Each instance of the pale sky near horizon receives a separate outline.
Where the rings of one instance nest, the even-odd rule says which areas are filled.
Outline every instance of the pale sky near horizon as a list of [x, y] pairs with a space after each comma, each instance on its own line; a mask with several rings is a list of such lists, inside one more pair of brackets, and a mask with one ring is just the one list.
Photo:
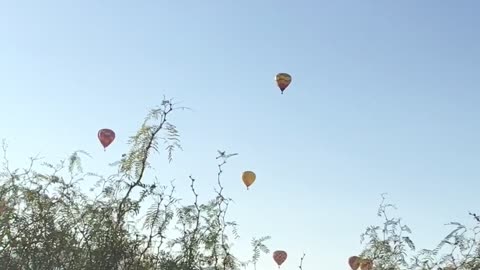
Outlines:
[[[239, 224], [240, 238], [234, 248], [240, 258], [247, 259], [250, 254], [250, 239], [271, 234], [270, 249], [285, 249], [290, 254], [282, 270], [297, 269], [300, 257], [305, 251], [304, 269], [348, 269], [347, 258], [361, 251], [359, 236], [368, 225], [381, 222], [376, 216], [377, 207], [385, 191], [413, 232], [413, 239], [422, 248], [432, 248], [449, 230], [443, 225], [451, 220], [472, 223], [467, 211], [477, 211], [480, 168], [480, 92], [480, 1], [457, 1], [410, 0], [400, 1], [274, 1], [270, 0], [220, 1], [130, 1], [0, 0], [0, 137], [8, 140], [12, 162], [21, 166], [26, 158], [39, 153], [50, 161], [55, 161], [78, 149], [88, 151], [94, 158], [86, 161], [87, 170], [107, 173], [105, 167], [126, 151], [126, 140], [135, 132], [150, 107], [160, 104], [163, 95], [174, 98], [193, 110], [177, 112], [173, 120], [181, 132], [184, 152], [178, 152], [169, 166], [162, 155], [155, 170], [166, 183], [175, 177], [181, 197], [187, 197], [189, 173], [197, 178], [201, 194], [210, 195], [215, 181], [217, 148], [240, 153], [225, 166], [225, 192], [235, 200], [230, 214]], [[96, 137], [98, 129], [107, 127], [116, 130], [117, 140], [104, 152]], [[291, 85], [282, 96], [272, 80], [277, 72], [289, 72], [294, 77]], [[243, 169], [257, 172], [257, 180], [247, 192], [240, 179]], [[257, 269], [277, 269], [270, 255], [262, 258]]]

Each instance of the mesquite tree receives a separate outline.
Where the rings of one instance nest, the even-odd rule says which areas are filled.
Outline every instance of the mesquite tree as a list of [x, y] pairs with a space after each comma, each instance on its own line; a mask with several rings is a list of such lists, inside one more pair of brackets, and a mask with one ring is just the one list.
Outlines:
[[[193, 200], [190, 204], [182, 204], [175, 192], [175, 184], [166, 180], [146, 177], [146, 171], [150, 168], [149, 159], [153, 153], [163, 152], [171, 163], [175, 149], [181, 149], [178, 128], [168, 120], [170, 115], [178, 109], [170, 100], [164, 100], [161, 106], [150, 111], [137, 133], [129, 139], [129, 151], [113, 164], [118, 169], [115, 174], [109, 176], [83, 171], [81, 159], [89, 154], [79, 150], [57, 164], [41, 163], [33, 157], [29, 167], [21, 169], [12, 169], [8, 162], [7, 145], [3, 143], [3, 159], [0, 170], [0, 269], [13, 270], [31, 269], [36, 270], [191, 270], [210, 269], [214, 270], [255, 269], [261, 255], [271, 253], [266, 244], [270, 237], [264, 236], [252, 239], [252, 258], [245, 260], [235, 257], [231, 251], [232, 238], [238, 237], [235, 222], [228, 219], [227, 215], [230, 199], [224, 193], [221, 179], [224, 167], [232, 156], [219, 150], [215, 197], [201, 203], [195, 185], [197, 180], [191, 175], [189, 179]], [[385, 202], [384, 197], [377, 213], [385, 222], [381, 225], [368, 227], [361, 237], [366, 246], [359, 257], [373, 261], [373, 270], [436, 270], [441, 269], [480, 270], [480, 217], [470, 213], [479, 223], [473, 229], [456, 222], [449, 223], [455, 228], [432, 250], [423, 249], [417, 252], [408, 226], [404, 225], [400, 218], [392, 217], [389, 212], [394, 206]], [[94, 183], [88, 191], [82, 190], [87, 180]], [[301, 258], [298, 268], [302, 270], [305, 253]]]
[[[166, 152], [167, 158], [172, 161], [174, 151], [180, 148], [179, 133], [176, 126], [169, 122], [169, 115], [179, 109], [169, 100], [164, 100], [161, 106], [151, 111], [138, 131], [129, 141], [130, 149], [115, 165], [118, 169], [116, 173], [107, 177], [99, 174], [83, 171], [81, 162], [86, 153], [79, 150], [57, 164], [39, 163], [37, 159], [31, 158], [31, 166], [25, 169], [11, 169], [8, 163], [7, 146], [3, 145], [4, 155], [2, 169], [0, 173], [0, 269], [21, 269], [50, 270], [57, 269], [74, 270], [97, 269], [102, 270], [117, 269], [148, 270], [155, 269], [178, 270], [215, 269], [236, 269], [257, 261], [261, 253], [269, 253], [264, 243], [269, 237], [261, 237], [252, 241], [254, 254], [251, 260], [243, 261], [231, 254], [231, 237], [237, 237], [236, 223], [227, 219], [227, 211], [231, 199], [224, 194], [221, 179], [223, 168], [228, 161], [229, 155], [219, 155], [216, 195], [206, 202], [200, 202], [195, 188], [196, 178], [190, 177], [190, 188], [195, 200], [184, 206], [175, 195], [175, 187], [171, 181], [146, 179], [145, 172], [150, 168], [149, 157], [156, 152]], [[87, 192], [81, 189], [87, 179], [94, 179], [95, 185]]]
[[477, 224], [473, 228], [469, 228], [458, 222], [450, 222], [447, 226], [453, 226], [452, 230], [434, 249], [422, 249], [417, 251], [414, 243], [411, 238], [412, 232], [409, 227], [402, 222], [401, 218], [395, 217], [390, 215], [390, 210], [395, 210], [395, 205], [385, 202], [385, 196], [382, 194], [382, 201], [377, 213], [379, 217], [383, 219], [383, 224], [378, 226], [369, 226], [361, 236], [361, 241], [366, 243], [365, 248], [360, 255], [361, 258], [369, 259], [374, 262], [373, 270], [480, 270], [480, 217], [472, 213], [468, 213], [476, 220]]

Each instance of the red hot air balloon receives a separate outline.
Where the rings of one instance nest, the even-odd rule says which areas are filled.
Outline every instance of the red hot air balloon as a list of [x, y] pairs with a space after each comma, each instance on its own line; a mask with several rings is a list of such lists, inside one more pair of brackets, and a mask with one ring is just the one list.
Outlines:
[[104, 151], [106, 151], [106, 148], [114, 141], [115, 137], [115, 133], [113, 130], [109, 129], [102, 129], [98, 131], [98, 138], [100, 142], [104, 148]]
[[287, 253], [285, 251], [281, 250], [278, 250], [273, 252], [273, 258], [276, 263], [277, 263], [279, 268], [280, 268], [281, 264], [283, 264], [287, 258]]
[[348, 263], [352, 270], [357, 270], [360, 266], [360, 258], [357, 256], [351, 256], [350, 258], [349, 256]]

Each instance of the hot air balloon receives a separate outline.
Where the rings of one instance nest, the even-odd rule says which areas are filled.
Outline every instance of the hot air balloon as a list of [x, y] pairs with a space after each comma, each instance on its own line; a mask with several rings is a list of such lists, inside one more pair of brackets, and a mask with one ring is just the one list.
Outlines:
[[97, 135], [100, 142], [104, 148], [104, 151], [106, 151], [106, 148], [114, 141], [115, 137], [115, 133], [113, 130], [109, 129], [102, 129], [100, 130], [99, 130]]
[[292, 80], [292, 76], [287, 73], [278, 73], [275, 77], [275, 78], [277, 85], [281, 91], [282, 95], [283, 93], [283, 92], [290, 84]]
[[278, 250], [273, 252], [273, 258], [274, 260], [277, 264], [280, 269], [281, 264], [283, 264], [287, 258], [287, 253], [285, 251], [281, 250]]
[[362, 259], [360, 263], [360, 269], [363, 270], [372, 270], [373, 268], [373, 262], [371, 260], [367, 259]]
[[360, 266], [360, 258], [357, 256], [351, 256], [348, 260], [348, 264], [349, 264], [352, 270], [357, 270]]
[[256, 174], [254, 172], [250, 171], [244, 171], [242, 175], [242, 179], [247, 188], [248, 191], [249, 187], [249, 186], [253, 184], [256, 178]]

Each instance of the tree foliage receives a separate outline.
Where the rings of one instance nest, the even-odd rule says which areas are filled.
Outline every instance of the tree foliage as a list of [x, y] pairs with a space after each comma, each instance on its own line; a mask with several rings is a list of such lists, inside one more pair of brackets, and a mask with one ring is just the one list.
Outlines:
[[[0, 180], [0, 269], [23, 269], [48, 270], [59, 269], [72, 270], [97, 269], [101, 270], [119, 269], [149, 270], [153, 269], [184, 270], [209, 269], [237, 269], [249, 263], [234, 256], [231, 251], [232, 238], [238, 237], [235, 222], [228, 219], [227, 215], [230, 199], [224, 195], [221, 179], [223, 168], [228, 160], [228, 155], [221, 156], [216, 183], [216, 196], [205, 202], [200, 202], [195, 187], [196, 179], [190, 175], [190, 188], [194, 198], [190, 204], [183, 204], [175, 195], [175, 187], [172, 182], [166, 185], [164, 180], [146, 179], [145, 172], [150, 168], [149, 159], [151, 155], [164, 149], [171, 163], [175, 149], [181, 149], [178, 128], [168, 121], [170, 114], [179, 109], [171, 100], [164, 100], [161, 106], [151, 111], [138, 131], [129, 141], [130, 149], [115, 165], [118, 169], [116, 173], [107, 177], [93, 173], [83, 172], [82, 159], [87, 153], [78, 151], [57, 164], [38, 163], [38, 159], [32, 158], [29, 168], [12, 170], [8, 164], [6, 143], [3, 145], [4, 157]], [[270, 237], [262, 237], [255, 241], [253, 263], [259, 259], [258, 250], [269, 252], [264, 243]], [[95, 179], [95, 184], [87, 193], [82, 188], [86, 180]]]
[[401, 218], [391, 216], [389, 211], [395, 209], [394, 205], [386, 202], [384, 194], [382, 197], [382, 201], [379, 207], [377, 215], [383, 220], [383, 225], [379, 226], [369, 226], [361, 236], [361, 241], [366, 245], [359, 257], [371, 260], [374, 262], [373, 270], [474, 270], [480, 270], [480, 241], [479, 237], [480, 229], [480, 218], [476, 214], [470, 213], [475, 219], [477, 224], [471, 228], [469, 228], [458, 222], [451, 222], [447, 225], [453, 227], [452, 231], [433, 249], [425, 249], [417, 250], [411, 237], [412, 232], [409, 227], [402, 222]]
[[[7, 158], [7, 144], [3, 143], [3, 160], [0, 171], [0, 269], [15, 270], [31, 269], [36, 270], [157, 270], [232, 270], [256, 266], [261, 256], [271, 252], [265, 243], [271, 236], [263, 236], [251, 239], [252, 257], [245, 261], [232, 255], [232, 241], [239, 237], [236, 223], [228, 218], [228, 209], [232, 200], [225, 195], [221, 180], [224, 167], [232, 156], [236, 155], [219, 151], [215, 196], [204, 202], [200, 201], [196, 188], [196, 178], [190, 175], [189, 180], [193, 201], [185, 205], [176, 195], [174, 183], [146, 177], [145, 173], [150, 167], [150, 158], [154, 153], [164, 152], [171, 163], [175, 150], [181, 149], [179, 131], [169, 120], [172, 113], [179, 109], [171, 100], [164, 100], [159, 108], [151, 110], [136, 134], [129, 139], [130, 150], [111, 166], [117, 167], [117, 172], [108, 176], [83, 171], [82, 158], [90, 156], [86, 152], [78, 151], [56, 164], [40, 163], [38, 158], [32, 158], [29, 167], [21, 169], [12, 169]], [[451, 221], [452, 230], [434, 249], [423, 249], [418, 251], [411, 237], [412, 231], [400, 218], [391, 216], [390, 211], [396, 207], [386, 202], [384, 196], [377, 213], [383, 221], [383, 225], [369, 226], [360, 237], [365, 246], [359, 257], [373, 261], [373, 270], [480, 270], [480, 244], [479, 240], [480, 216], [470, 213], [478, 224], [472, 228], [468, 228], [460, 223]], [[87, 192], [81, 188], [93, 180], [94, 184]], [[297, 268], [303, 270], [304, 253]]]

